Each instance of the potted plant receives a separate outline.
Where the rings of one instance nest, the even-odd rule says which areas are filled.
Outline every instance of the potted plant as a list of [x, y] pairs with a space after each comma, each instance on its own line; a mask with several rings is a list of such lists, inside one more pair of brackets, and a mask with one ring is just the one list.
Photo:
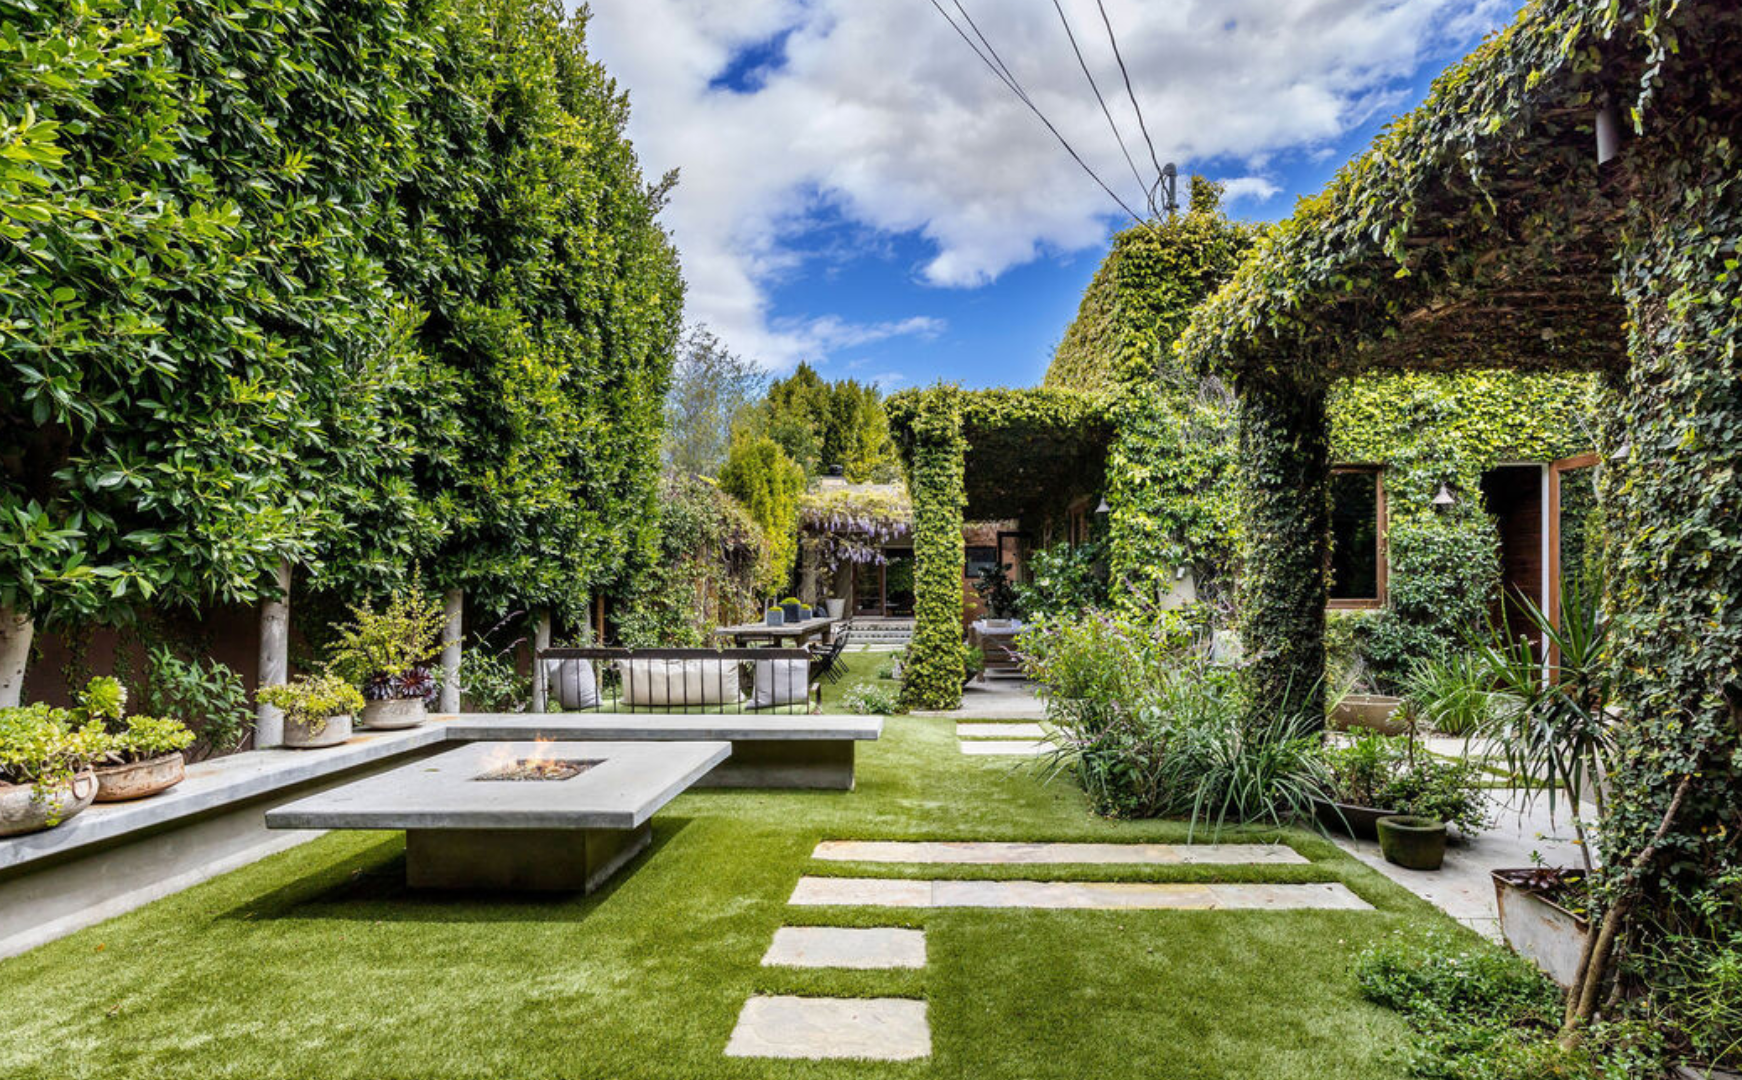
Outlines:
[[418, 726], [427, 716], [427, 702], [437, 689], [426, 662], [438, 647], [445, 617], [440, 608], [416, 588], [394, 592], [382, 613], [353, 606], [351, 622], [342, 626], [329, 668], [358, 687], [367, 703], [362, 710], [361, 719], [368, 728], [397, 729]]
[[972, 646], [964, 646], [964, 677], [963, 684], [964, 688], [982, 675], [985, 669], [985, 655], [982, 649]]
[[96, 795], [97, 782], [90, 765], [104, 750], [107, 739], [100, 725], [87, 723], [76, 727], [72, 711], [37, 702], [27, 706], [0, 708], [0, 837], [28, 833], [58, 825], [88, 807]]
[[179, 720], [143, 715], [124, 717], [127, 698], [126, 690], [118, 680], [107, 676], [92, 678], [80, 698], [81, 722], [99, 727], [106, 734], [106, 745], [94, 771], [98, 785], [95, 802], [116, 802], [148, 797], [180, 783], [186, 773], [183, 752], [195, 739], [194, 734]]
[[1447, 823], [1429, 817], [1405, 814], [1396, 814], [1379, 818], [1376, 822], [1378, 840], [1384, 859], [1409, 870], [1436, 871], [1442, 867], [1447, 841]]
[[1539, 867], [1491, 871], [1503, 935], [1514, 951], [1529, 960], [1563, 987], [1571, 989], [1578, 977], [1585, 937], [1589, 930], [1587, 876], [1581, 871], [1557, 868]]
[[765, 613], [765, 623], [769, 626], [783, 626], [785, 622], [785, 615], [783, 609], [777, 605], [768, 607]]
[[1365, 839], [1382, 839], [1381, 820], [1404, 814], [1457, 827], [1461, 835], [1473, 836], [1489, 825], [1488, 809], [1480, 766], [1470, 761], [1450, 761], [1416, 753], [1413, 740], [1363, 732], [1350, 745], [1325, 750], [1329, 778], [1322, 796], [1314, 796], [1315, 813], [1322, 826]]
[[781, 606], [787, 622], [794, 623], [801, 621], [801, 603], [796, 597], [790, 596], [781, 601]]
[[315, 676], [304, 676], [285, 684], [261, 688], [256, 696], [263, 702], [283, 711], [283, 745], [292, 748], [317, 748], [343, 743], [351, 737], [354, 715], [365, 707], [364, 699], [357, 689], [335, 674], [322, 674]]

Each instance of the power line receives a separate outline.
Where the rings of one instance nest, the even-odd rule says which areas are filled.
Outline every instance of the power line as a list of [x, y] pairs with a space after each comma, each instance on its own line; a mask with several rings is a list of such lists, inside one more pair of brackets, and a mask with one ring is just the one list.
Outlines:
[[[1169, 175], [1160, 163], [1144, 120], [1142, 111], [1134, 92], [1127, 68], [1120, 52], [1115, 34], [1106, 11], [1103, 0], [1095, 0], [1107, 33], [1130, 100], [1136, 114], [1142, 135], [1158, 177], [1157, 186], [1161, 185]], [[1168, 209], [1170, 213], [1177, 211], [1176, 199], [1170, 189]], [[1151, 190], [1151, 205], [1153, 206], [1153, 186]]]
[[[1135, 221], [1144, 225], [1149, 224], [1134, 212], [1091, 168], [1026, 93], [995, 50], [975, 26], [974, 31], [986, 48], [985, 54], [941, 5], [938, 0], [930, 0], [933, 6], [1001, 82], [1030, 109], [1073, 159], [1102, 189], [1112, 199]], [[972, 28], [973, 22], [961, 5], [960, 0], [954, 0], [955, 5]]]
[[1114, 119], [1082, 54], [1062, 6], [1059, 0], [1052, 0], [1074, 53], [1107, 122], [1140, 190], [1145, 191], [1151, 217], [1157, 216], [1154, 201], [1154, 187], [1145, 183], [1130, 154]]

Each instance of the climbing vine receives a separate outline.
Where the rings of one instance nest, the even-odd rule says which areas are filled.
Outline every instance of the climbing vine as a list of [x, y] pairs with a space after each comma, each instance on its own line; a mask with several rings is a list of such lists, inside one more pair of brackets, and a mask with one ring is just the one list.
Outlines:
[[965, 549], [962, 533], [964, 486], [963, 392], [955, 386], [941, 385], [917, 394], [896, 395], [890, 402], [892, 424], [905, 459], [914, 522], [915, 630], [903, 669], [902, 702], [910, 708], [951, 709], [960, 705], [964, 678], [963, 626]]

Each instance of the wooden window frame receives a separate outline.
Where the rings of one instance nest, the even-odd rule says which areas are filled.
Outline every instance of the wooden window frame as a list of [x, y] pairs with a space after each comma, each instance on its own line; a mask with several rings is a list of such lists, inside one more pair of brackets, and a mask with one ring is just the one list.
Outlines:
[[[1593, 451], [1550, 462], [1547, 468], [1547, 487], [1545, 533], [1548, 557], [1543, 566], [1547, 600], [1545, 614], [1555, 626], [1559, 627], [1561, 619], [1561, 577], [1563, 572], [1561, 547], [1562, 477], [1565, 472], [1578, 469], [1601, 467], [1601, 456]], [[1550, 640], [1544, 652], [1545, 671], [1559, 664], [1559, 649]]]
[[[1388, 508], [1385, 481], [1385, 468], [1382, 464], [1366, 463], [1343, 463], [1332, 466], [1331, 475], [1352, 473], [1371, 474], [1375, 476], [1376, 504], [1376, 598], [1333, 599], [1327, 598], [1327, 611], [1352, 611], [1377, 610], [1385, 607], [1388, 599]], [[1326, 562], [1327, 580], [1330, 567], [1330, 553], [1327, 547]]]

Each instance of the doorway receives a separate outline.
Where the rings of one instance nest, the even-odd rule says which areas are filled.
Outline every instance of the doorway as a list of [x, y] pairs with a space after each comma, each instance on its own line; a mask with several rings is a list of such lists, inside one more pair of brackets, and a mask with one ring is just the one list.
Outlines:
[[854, 611], [856, 615], [878, 617], [911, 617], [914, 613], [915, 601], [913, 549], [909, 548], [891, 548], [884, 551], [885, 562], [881, 565], [856, 564], [854, 568]]

